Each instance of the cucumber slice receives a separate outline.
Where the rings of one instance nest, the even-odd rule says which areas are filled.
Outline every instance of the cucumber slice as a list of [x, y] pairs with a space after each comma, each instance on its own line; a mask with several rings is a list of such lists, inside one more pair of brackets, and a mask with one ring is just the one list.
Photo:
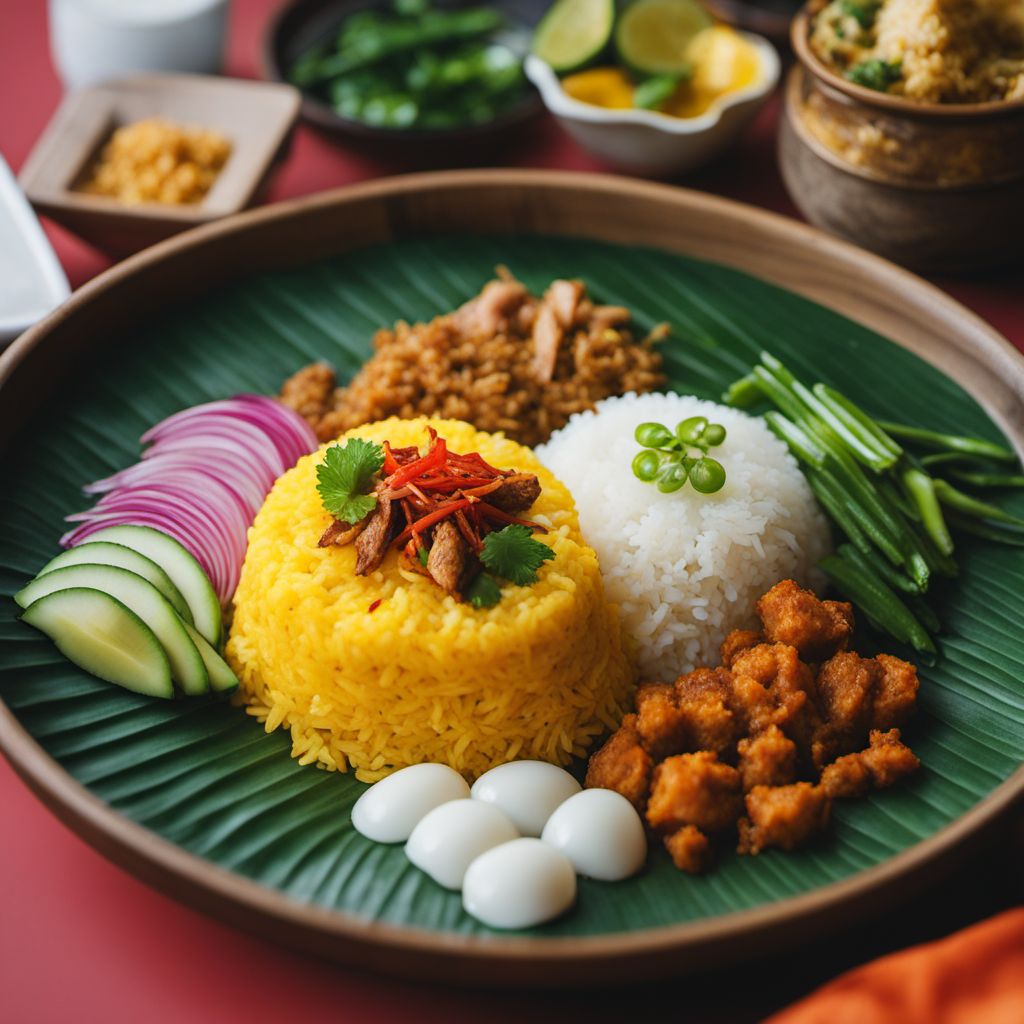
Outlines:
[[689, 46], [698, 33], [713, 24], [711, 16], [697, 0], [633, 0], [620, 17], [615, 32], [615, 45], [621, 59], [631, 69], [644, 75], [687, 75], [692, 68], [687, 53]]
[[237, 688], [239, 681], [227, 663], [201, 635], [189, 624], [185, 623], [186, 630], [198, 650], [208, 674], [211, 689], [216, 692], [223, 692]]
[[89, 536], [89, 542], [105, 541], [124, 545], [149, 558], [163, 569], [184, 597], [190, 609], [195, 627], [216, 649], [221, 642], [222, 620], [219, 600], [208, 578], [196, 559], [180, 543], [161, 531], [146, 526], [120, 525], [102, 529]]
[[615, 0], [557, 0], [535, 30], [532, 46], [532, 52], [559, 74], [569, 73], [595, 60], [607, 46], [611, 38], [615, 16]]
[[187, 603], [181, 593], [163, 569], [150, 559], [126, 546], [109, 542], [96, 542], [90, 541], [64, 551], [46, 564], [39, 572], [39, 576], [60, 568], [75, 564], [96, 564], [120, 567], [141, 576], [156, 587], [186, 622], [192, 623], [193, 619]]
[[58, 569], [38, 577], [15, 595], [15, 601], [24, 609], [45, 595], [73, 588], [88, 588], [106, 593], [126, 606], [149, 627], [163, 647], [171, 666], [172, 677], [186, 694], [193, 695], [209, 692], [209, 676], [196, 646], [189, 637], [185, 625], [169, 603], [152, 584], [130, 571], [113, 566], [80, 564]]
[[89, 588], [72, 588], [48, 594], [31, 603], [22, 616], [22, 620], [45, 633], [65, 656], [76, 665], [97, 677], [144, 695], [169, 699], [173, 697], [171, 670], [167, 655], [151, 629], [129, 608], [108, 594]]

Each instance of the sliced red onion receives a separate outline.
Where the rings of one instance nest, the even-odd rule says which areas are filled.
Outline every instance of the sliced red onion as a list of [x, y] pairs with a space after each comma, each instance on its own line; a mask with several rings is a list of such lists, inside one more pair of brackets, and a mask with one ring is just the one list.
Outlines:
[[247, 394], [186, 409], [161, 421], [141, 437], [148, 446], [139, 462], [85, 488], [86, 493], [102, 495], [92, 509], [66, 517], [76, 525], [60, 539], [63, 547], [75, 546], [106, 526], [125, 524], [147, 525], [173, 536], [195, 556], [209, 576], [222, 602], [226, 604], [234, 593], [244, 559], [248, 528], [277, 477], [304, 455], [316, 450], [318, 442], [309, 425], [296, 413], [269, 397]]

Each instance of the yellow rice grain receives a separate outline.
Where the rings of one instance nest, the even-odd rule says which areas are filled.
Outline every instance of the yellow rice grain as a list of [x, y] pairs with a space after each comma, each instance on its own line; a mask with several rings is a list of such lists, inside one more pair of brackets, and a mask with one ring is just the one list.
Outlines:
[[268, 732], [287, 726], [292, 738], [292, 753], [301, 763], [344, 772], [350, 764], [361, 781], [373, 781], [400, 767], [425, 761], [447, 763], [470, 778], [512, 758], [536, 758], [563, 764], [586, 751], [597, 736], [620, 721], [633, 680], [632, 667], [623, 647], [617, 612], [606, 600], [595, 553], [583, 542], [570, 493], [526, 449], [499, 435], [485, 434], [462, 422], [420, 419], [372, 423], [345, 434], [401, 446], [424, 444], [429, 422], [456, 452], [478, 451], [495, 466], [538, 474], [544, 490], [529, 515], [552, 527], [541, 539], [555, 551], [532, 587], [503, 586], [503, 598], [495, 608], [479, 610], [455, 601], [425, 577], [401, 571], [394, 551], [370, 577], [356, 577], [354, 547], [317, 548], [317, 540], [330, 521], [316, 490], [316, 469], [323, 451], [307, 456], [277, 481], [251, 528], [226, 654], [241, 681], [241, 697]]

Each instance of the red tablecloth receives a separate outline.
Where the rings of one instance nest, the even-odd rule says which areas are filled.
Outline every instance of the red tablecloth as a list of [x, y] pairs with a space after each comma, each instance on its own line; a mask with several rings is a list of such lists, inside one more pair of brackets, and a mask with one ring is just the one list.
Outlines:
[[[879, 931], [868, 926], [784, 964], [753, 965], [738, 983], [732, 976], [620, 995], [535, 996], [527, 992], [492, 994], [422, 988], [378, 979], [299, 957], [216, 924], [161, 897], [110, 865], [62, 827], [28, 792], [6, 764], [0, 760], [0, 805], [4, 813], [0, 844], [0, 1018], [11, 1024], [163, 1022], [360, 1021], [516, 1021], [615, 1020], [661, 1011], [702, 1021], [755, 1021], [842, 970], [880, 952], [939, 935], [1008, 905], [1007, 880], [1017, 877], [1013, 863], [961, 873], [951, 895], [919, 901], [913, 913]], [[0, 151], [17, 171], [59, 100], [60, 88], [49, 63], [44, 0], [0, 0]], [[777, 112], [773, 105], [760, 117], [743, 146], [728, 158], [680, 182], [793, 215], [775, 166], [773, 141]], [[288, 161], [272, 185], [271, 202], [402, 169], [347, 151], [302, 128]], [[1024, 348], [1024, 308], [1020, 273], [1008, 272], [977, 282], [938, 282]], [[234, 0], [228, 64], [232, 74], [256, 75], [260, 35], [275, 0]], [[585, 170], [599, 168], [550, 122], [544, 122], [513, 156], [515, 164]], [[108, 265], [103, 256], [54, 225], [46, 228], [75, 287]]]

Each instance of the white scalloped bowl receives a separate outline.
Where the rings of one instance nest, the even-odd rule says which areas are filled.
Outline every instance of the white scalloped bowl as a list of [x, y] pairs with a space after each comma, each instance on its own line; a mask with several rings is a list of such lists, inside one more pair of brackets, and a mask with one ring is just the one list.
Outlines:
[[616, 110], [599, 107], [574, 99], [563, 90], [560, 80], [547, 63], [532, 55], [526, 59], [525, 72], [540, 94], [547, 108], [571, 136], [588, 152], [620, 170], [651, 176], [678, 174], [692, 169], [711, 160], [735, 141], [768, 99], [780, 78], [780, 60], [777, 52], [770, 42], [762, 37], [746, 32], [740, 33], [759, 54], [760, 72], [758, 80], [745, 88], [725, 94], [702, 115], [691, 118], [678, 118], [652, 111], [636, 109]]

